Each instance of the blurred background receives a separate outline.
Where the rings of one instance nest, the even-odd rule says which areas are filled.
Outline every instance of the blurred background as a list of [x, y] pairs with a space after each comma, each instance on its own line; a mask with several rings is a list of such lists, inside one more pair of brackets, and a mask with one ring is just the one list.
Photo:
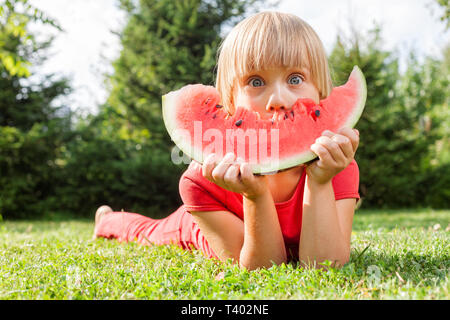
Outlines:
[[315, 1], [213, 0], [0, 0], [0, 218], [9, 219], [53, 217], [60, 215], [92, 217], [98, 205], [108, 204], [116, 210], [122, 209], [158, 218], [167, 216], [181, 204], [178, 189], [179, 178], [187, 165], [174, 165], [169, 158], [173, 146], [161, 119], [161, 96], [188, 83], [214, 84], [217, 47], [230, 28], [244, 18], [259, 11], [274, 10], [296, 14], [310, 24], [316, 30], [326, 49], [335, 86], [344, 83], [354, 65], [360, 66], [367, 79], [368, 97], [364, 113], [357, 126], [362, 137], [356, 157], [360, 170], [361, 208], [450, 208], [449, 86], [450, 78], [450, 5], [447, 0], [345, 1], [319, 0]]

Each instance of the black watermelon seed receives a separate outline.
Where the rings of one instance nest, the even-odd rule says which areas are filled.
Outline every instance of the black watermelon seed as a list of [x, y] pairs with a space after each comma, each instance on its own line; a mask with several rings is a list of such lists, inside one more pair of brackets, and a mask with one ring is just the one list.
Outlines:
[[293, 117], [294, 115], [294, 111], [292, 109], [290, 112]]
[[218, 114], [214, 114], [213, 117], [213, 119], [215, 119], [217, 115]]
[[315, 114], [317, 117], [320, 116], [320, 110], [315, 110]]
[[241, 118], [240, 120], [236, 121], [235, 125], [238, 126], [240, 126], [242, 124], [243, 120]]
[[218, 104], [217, 103], [216, 108], [222, 108], [223, 106]]

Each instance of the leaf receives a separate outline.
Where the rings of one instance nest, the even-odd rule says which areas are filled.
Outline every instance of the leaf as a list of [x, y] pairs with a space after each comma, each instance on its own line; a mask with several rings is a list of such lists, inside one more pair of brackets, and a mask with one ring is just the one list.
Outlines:
[[361, 253], [360, 252], [355, 260], [355, 262], [358, 262], [359, 260], [362, 256], [367, 250], [371, 245], [370, 243], [369, 245], [364, 248]]

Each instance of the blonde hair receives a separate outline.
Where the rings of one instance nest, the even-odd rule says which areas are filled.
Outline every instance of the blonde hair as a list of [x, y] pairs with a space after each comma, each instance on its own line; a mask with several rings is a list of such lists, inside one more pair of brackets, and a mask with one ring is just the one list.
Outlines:
[[318, 90], [321, 99], [327, 97], [331, 91], [332, 85], [326, 54], [322, 43], [315, 31], [304, 21], [295, 15], [276, 12], [262, 12], [245, 19], [235, 26], [227, 36], [220, 46], [217, 67], [216, 87], [221, 95], [222, 103], [229, 113], [234, 113], [233, 106], [233, 90], [237, 79], [255, 70], [260, 70], [277, 66], [309, 68], [311, 80]]

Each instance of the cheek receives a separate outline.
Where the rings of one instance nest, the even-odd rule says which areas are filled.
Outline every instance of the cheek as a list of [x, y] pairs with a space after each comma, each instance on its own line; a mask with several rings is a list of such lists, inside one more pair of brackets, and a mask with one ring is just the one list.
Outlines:
[[301, 95], [306, 98], [312, 99], [316, 104], [319, 104], [320, 100], [320, 97], [319, 92], [313, 84], [308, 84], [308, 85], [304, 87], [302, 91], [303, 91]]
[[255, 106], [259, 105], [260, 97], [253, 92], [250, 92], [250, 90], [242, 89], [240, 90], [236, 90], [235, 94], [233, 96], [234, 101], [234, 105], [237, 107], [243, 107], [247, 109], [249, 109]]
[[317, 105], [320, 101], [320, 97], [319, 90], [317, 90], [317, 88], [313, 85], [311, 85], [311, 88], [310, 88], [312, 100], [314, 100]]
[[313, 99], [316, 104], [319, 104], [320, 102], [320, 97], [318, 92], [316, 92]]
[[245, 103], [245, 96], [242, 91], [242, 89], [238, 86], [239, 87], [235, 87], [233, 90], [232, 100], [234, 107], [243, 106]]
[[234, 101], [234, 105], [237, 107], [240, 106], [244, 106], [246, 103], [246, 99], [247, 97], [241, 92], [243, 91], [237, 91], [233, 96]]

